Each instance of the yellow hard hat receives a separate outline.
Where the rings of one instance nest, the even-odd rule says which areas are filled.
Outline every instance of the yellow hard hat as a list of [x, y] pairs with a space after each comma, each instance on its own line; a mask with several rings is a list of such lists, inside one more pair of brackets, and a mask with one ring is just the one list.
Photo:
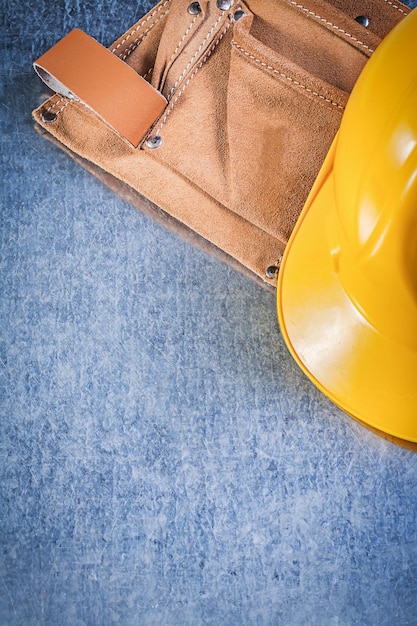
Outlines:
[[344, 411], [373, 429], [405, 442], [417, 443], [417, 8], [393, 29], [380, 45], [363, 70], [352, 92], [338, 132], [304, 207], [285, 251], [278, 279], [278, 315], [282, 332], [289, 348], [299, 365], [320, 390]]

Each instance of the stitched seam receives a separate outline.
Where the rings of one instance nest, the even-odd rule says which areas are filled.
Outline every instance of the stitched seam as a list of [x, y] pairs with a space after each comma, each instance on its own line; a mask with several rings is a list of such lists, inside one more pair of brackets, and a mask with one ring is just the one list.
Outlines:
[[157, 23], [165, 17], [169, 11], [169, 7], [165, 12], [160, 15], [146, 30], [126, 48], [121, 52], [118, 55], [123, 61], [141, 44]]
[[159, 6], [153, 11], [140, 20], [136, 27], [114, 48], [113, 47], [112, 52], [115, 52], [129, 39], [145, 24], [161, 11], [171, 0], [165, 0], [165, 2]]
[[151, 74], [152, 74], [154, 68], [152, 66], [150, 69], [143, 74], [142, 73], [142, 78], [147, 79], [150, 75]]
[[55, 111], [54, 109], [53, 113], [57, 116], [67, 107], [71, 100], [66, 98], [62, 97], [58, 99], [58, 100], [54, 102], [47, 108], [45, 112], [47, 112], [51, 111], [62, 102], [64, 102], [64, 103], [59, 109]]
[[247, 57], [253, 60], [260, 65], [271, 71], [295, 85], [300, 88], [324, 101], [329, 103], [343, 111], [344, 107], [338, 103], [322, 95], [277, 69], [264, 62], [258, 58], [251, 54], [243, 48], [233, 39], [232, 44]]
[[159, 135], [168, 118], [180, 97], [184, 92], [192, 80], [217, 47], [230, 27], [233, 25], [229, 22], [218, 38], [213, 44], [201, 61], [197, 66], [184, 84], [180, 91], [177, 93], [175, 98], [171, 101], [170, 105], [165, 114], [155, 134]]
[[202, 42], [197, 50], [194, 54], [173, 86], [167, 96], [168, 102], [172, 97], [177, 88], [190, 68], [208, 40], [222, 19], [225, 12], [222, 13], [213, 25]]
[[[301, 9], [308, 14], [311, 15], [318, 20], [325, 23], [327, 25], [348, 37], [367, 50], [372, 53], [375, 51], [363, 42], [349, 33], [345, 30], [339, 27], [333, 23], [327, 20], [316, 13], [299, 4], [293, 0], [290, 0], [290, 4], [296, 7]], [[389, 0], [384, 1], [389, 2]]]
[[198, 16], [196, 14], [187, 29], [184, 33], [176, 48], [171, 56], [169, 60], [169, 62], [176, 57], [176, 56], [190, 31], [194, 25], [196, 21]]
[[[153, 11], [143, 18], [131, 32], [115, 47], [112, 50], [113, 53], [116, 53], [119, 48], [127, 41], [144, 25], [156, 15], [168, 4], [169, 4], [170, 0], [165, 0], [165, 2], [159, 6]], [[154, 24], [147, 29], [146, 34], [151, 29], [158, 20]]]
[[408, 15], [409, 14], [400, 7], [389, 0], [384, 0], [385, 2], [391, 6], [396, 10], [397, 10], [404, 15]]

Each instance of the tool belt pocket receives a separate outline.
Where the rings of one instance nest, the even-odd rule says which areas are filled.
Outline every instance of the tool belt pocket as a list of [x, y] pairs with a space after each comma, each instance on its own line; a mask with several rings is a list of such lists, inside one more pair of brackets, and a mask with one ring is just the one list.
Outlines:
[[358, 75], [379, 39], [369, 32], [363, 42], [359, 24], [332, 6], [308, 8], [294, 2], [253, 2], [233, 4], [229, 12], [221, 11], [215, 1], [200, 5], [201, 15], [190, 19], [187, 15], [187, 3], [177, 1], [168, 19], [171, 24], [176, 21], [176, 28], [168, 28], [160, 44], [152, 81], [168, 99], [169, 105], [153, 133], [162, 141], [153, 155], [233, 212], [285, 244], [337, 130], [350, 92]]
[[[81, 31], [72, 36], [72, 51], [80, 56], [80, 45], [86, 43], [86, 64], [83, 57], [68, 69], [69, 49], [64, 47], [64, 63], [57, 68], [67, 76], [70, 86], [55, 95], [34, 112], [35, 119], [66, 146], [124, 182], [260, 276], [265, 277], [265, 267], [280, 257], [340, 123], [349, 93], [366, 62], [384, 35], [409, 11], [401, 5], [383, 0], [351, 0], [345, 10], [343, 0], [248, 0], [244, 3], [232, 0], [162, 0], [107, 50], [96, 48]], [[71, 81], [86, 95], [85, 100], [71, 88]], [[39, 62], [37, 70], [44, 79], [47, 70]], [[80, 83], [85, 66], [89, 67], [87, 79]], [[91, 87], [101, 76], [106, 76], [94, 91]]]
[[[230, 203], [233, 210], [266, 231], [286, 242], [332, 140], [339, 126], [348, 95], [347, 91], [332, 85], [323, 78], [312, 73], [311, 61], [302, 66], [299, 59], [293, 60], [285, 52], [285, 43], [280, 32], [270, 25], [258, 24], [258, 16], [247, 20], [243, 19], [236, 24], [231, 45], [230, 69], [227, 98], [227, 121], [230, 176]], [[310, 61], [307, 41], [303, 49], [304, 57]], [[298, 56], [292, 48], [293, 56]]]

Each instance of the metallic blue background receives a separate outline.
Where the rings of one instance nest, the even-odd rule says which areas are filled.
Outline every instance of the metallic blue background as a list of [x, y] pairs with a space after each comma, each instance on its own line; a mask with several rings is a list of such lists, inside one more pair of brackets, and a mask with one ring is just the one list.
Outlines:
[[1, 116], [2, 192], [0, 248], [1, 338], [1, 574], [0, 621], [1, 625], [136, 626], [164, 625], [404, 626], [417, 624], [417, 455], [371, 434], [332, 405], [301, 373], [286, 350], [276, 322], [274, 294], [217, 257], [208, 247], [109, 178], [104, 183], [35, 130], [30, 111], [45, 98], [44, 88], [32, 70], [31, 62], [73, 27], [80, 27], [108, 45], [149, 8], [153, 2], [61, 0], [57, 2], [1, 1], [3, 27]]

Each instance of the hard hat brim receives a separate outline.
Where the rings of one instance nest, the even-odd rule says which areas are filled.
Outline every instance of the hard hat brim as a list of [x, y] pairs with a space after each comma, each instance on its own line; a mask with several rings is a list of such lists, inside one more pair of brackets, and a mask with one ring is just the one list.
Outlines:
[[337, 259], [330, 248], [326, 230], [327, 215], [335, 208], [333, 166], [337, 136], [312, 189], [287, 246], [279, 273], [277, 295], [278, 316], [282, 333], [290, 351], [301, 368], [317, 387], [345, 412], [371, 428], [417, 448], [417, 351], [380, 334], [367, 320], [349, 298], [338, 276]]

